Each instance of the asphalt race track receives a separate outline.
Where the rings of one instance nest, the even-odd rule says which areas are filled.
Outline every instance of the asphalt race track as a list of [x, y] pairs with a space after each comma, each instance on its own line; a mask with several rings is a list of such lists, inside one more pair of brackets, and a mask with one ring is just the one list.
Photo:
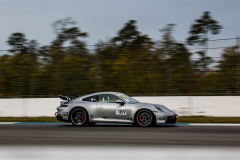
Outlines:
[[51, 124], [52, 125], [38, 124], [34, 125], [30, 124], [24, 124], [10, 125], [6, 124], [4, 125], [0, 125], [0, 145], [54, 145], [61, 146], [66, 145], [89, 146], [136, 146], [140, 147], [155, 146], [181, 146], [179, 145], [188, 146], [209, 146], [232, 147], [240, 147], [240, 126], [174, 126], [150, 127], [146, 128], [140, 127], [134, 127], [130, 125], [103, 125], [76, 127], [71, 125]]

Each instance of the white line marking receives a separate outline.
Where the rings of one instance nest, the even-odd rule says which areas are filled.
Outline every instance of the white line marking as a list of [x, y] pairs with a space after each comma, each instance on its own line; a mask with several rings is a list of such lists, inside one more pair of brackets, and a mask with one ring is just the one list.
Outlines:
[[0, 126], [2, 124], [15, 124], [19, 122], [0, 122]]

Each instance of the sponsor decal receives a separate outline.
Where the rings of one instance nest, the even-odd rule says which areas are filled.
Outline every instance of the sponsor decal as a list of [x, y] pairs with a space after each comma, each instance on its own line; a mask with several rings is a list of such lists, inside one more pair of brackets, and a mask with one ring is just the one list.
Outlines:
[[68, 116], [68, 112], [61, 112], [62, 116]]
[[165, 123], [165, 122], [164, 118], [158, 118], [157, 121], [159, 123]]
[[116, 115], [127, 115], [127, 111], [125, 107], [121, 106], [120, 106], [116, 108]]

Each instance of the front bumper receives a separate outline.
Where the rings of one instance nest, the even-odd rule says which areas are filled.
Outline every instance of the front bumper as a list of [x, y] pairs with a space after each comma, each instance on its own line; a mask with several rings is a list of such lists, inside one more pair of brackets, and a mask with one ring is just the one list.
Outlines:
[[176, 123], [177, 121], [177, 117], [175, 116], [168, 116], [167, 119], [166, 123]]
[[173, 113], [159, 112], [154, 112], [154, 114], [156, 118], [156, 124], [177, 124], [177, 116], [174, 116], [177, 114]]

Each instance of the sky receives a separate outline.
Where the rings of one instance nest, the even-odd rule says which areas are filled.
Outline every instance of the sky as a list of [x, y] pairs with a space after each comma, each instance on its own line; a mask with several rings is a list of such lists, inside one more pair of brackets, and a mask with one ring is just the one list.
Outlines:
[[10, 49], [6, 42], [9, 36], [15, 32], [21, 32], [25, 34], [27, 39], [31, 40], [33, 39], [37, 40], [40, 45], [48, 45], [55, 37], [51, 24], [55, 21], [67, 17], [71, 17], [78, 22], [77, 26], [80, 27], [81, 31], [89, 33], [89, 37], [85, 39], [90, 46], [101, 40], [105, 40], [115, 36], [128, 20], [136, 20], [137, 22], [138, 29], [142, 34], [146, 34], [154, 40], [159, 40], [161, 36], [159, 29], [161, 29], [167, 24], [171, 23], [176, 24], [174, 36], [177, 41], [184, 41], [188, 35], [189, 28], [192, 23], [201, 16], [204, 11], [210, 11], [212, 18], [218, 21], [224, 28], [219, 35], [209, 36], [213, 39], [234, 38], [238, 35], [240, 35], [240, 22], [239, 18], [240, 12], [240, 0], [0, 0], [0, 50]]

